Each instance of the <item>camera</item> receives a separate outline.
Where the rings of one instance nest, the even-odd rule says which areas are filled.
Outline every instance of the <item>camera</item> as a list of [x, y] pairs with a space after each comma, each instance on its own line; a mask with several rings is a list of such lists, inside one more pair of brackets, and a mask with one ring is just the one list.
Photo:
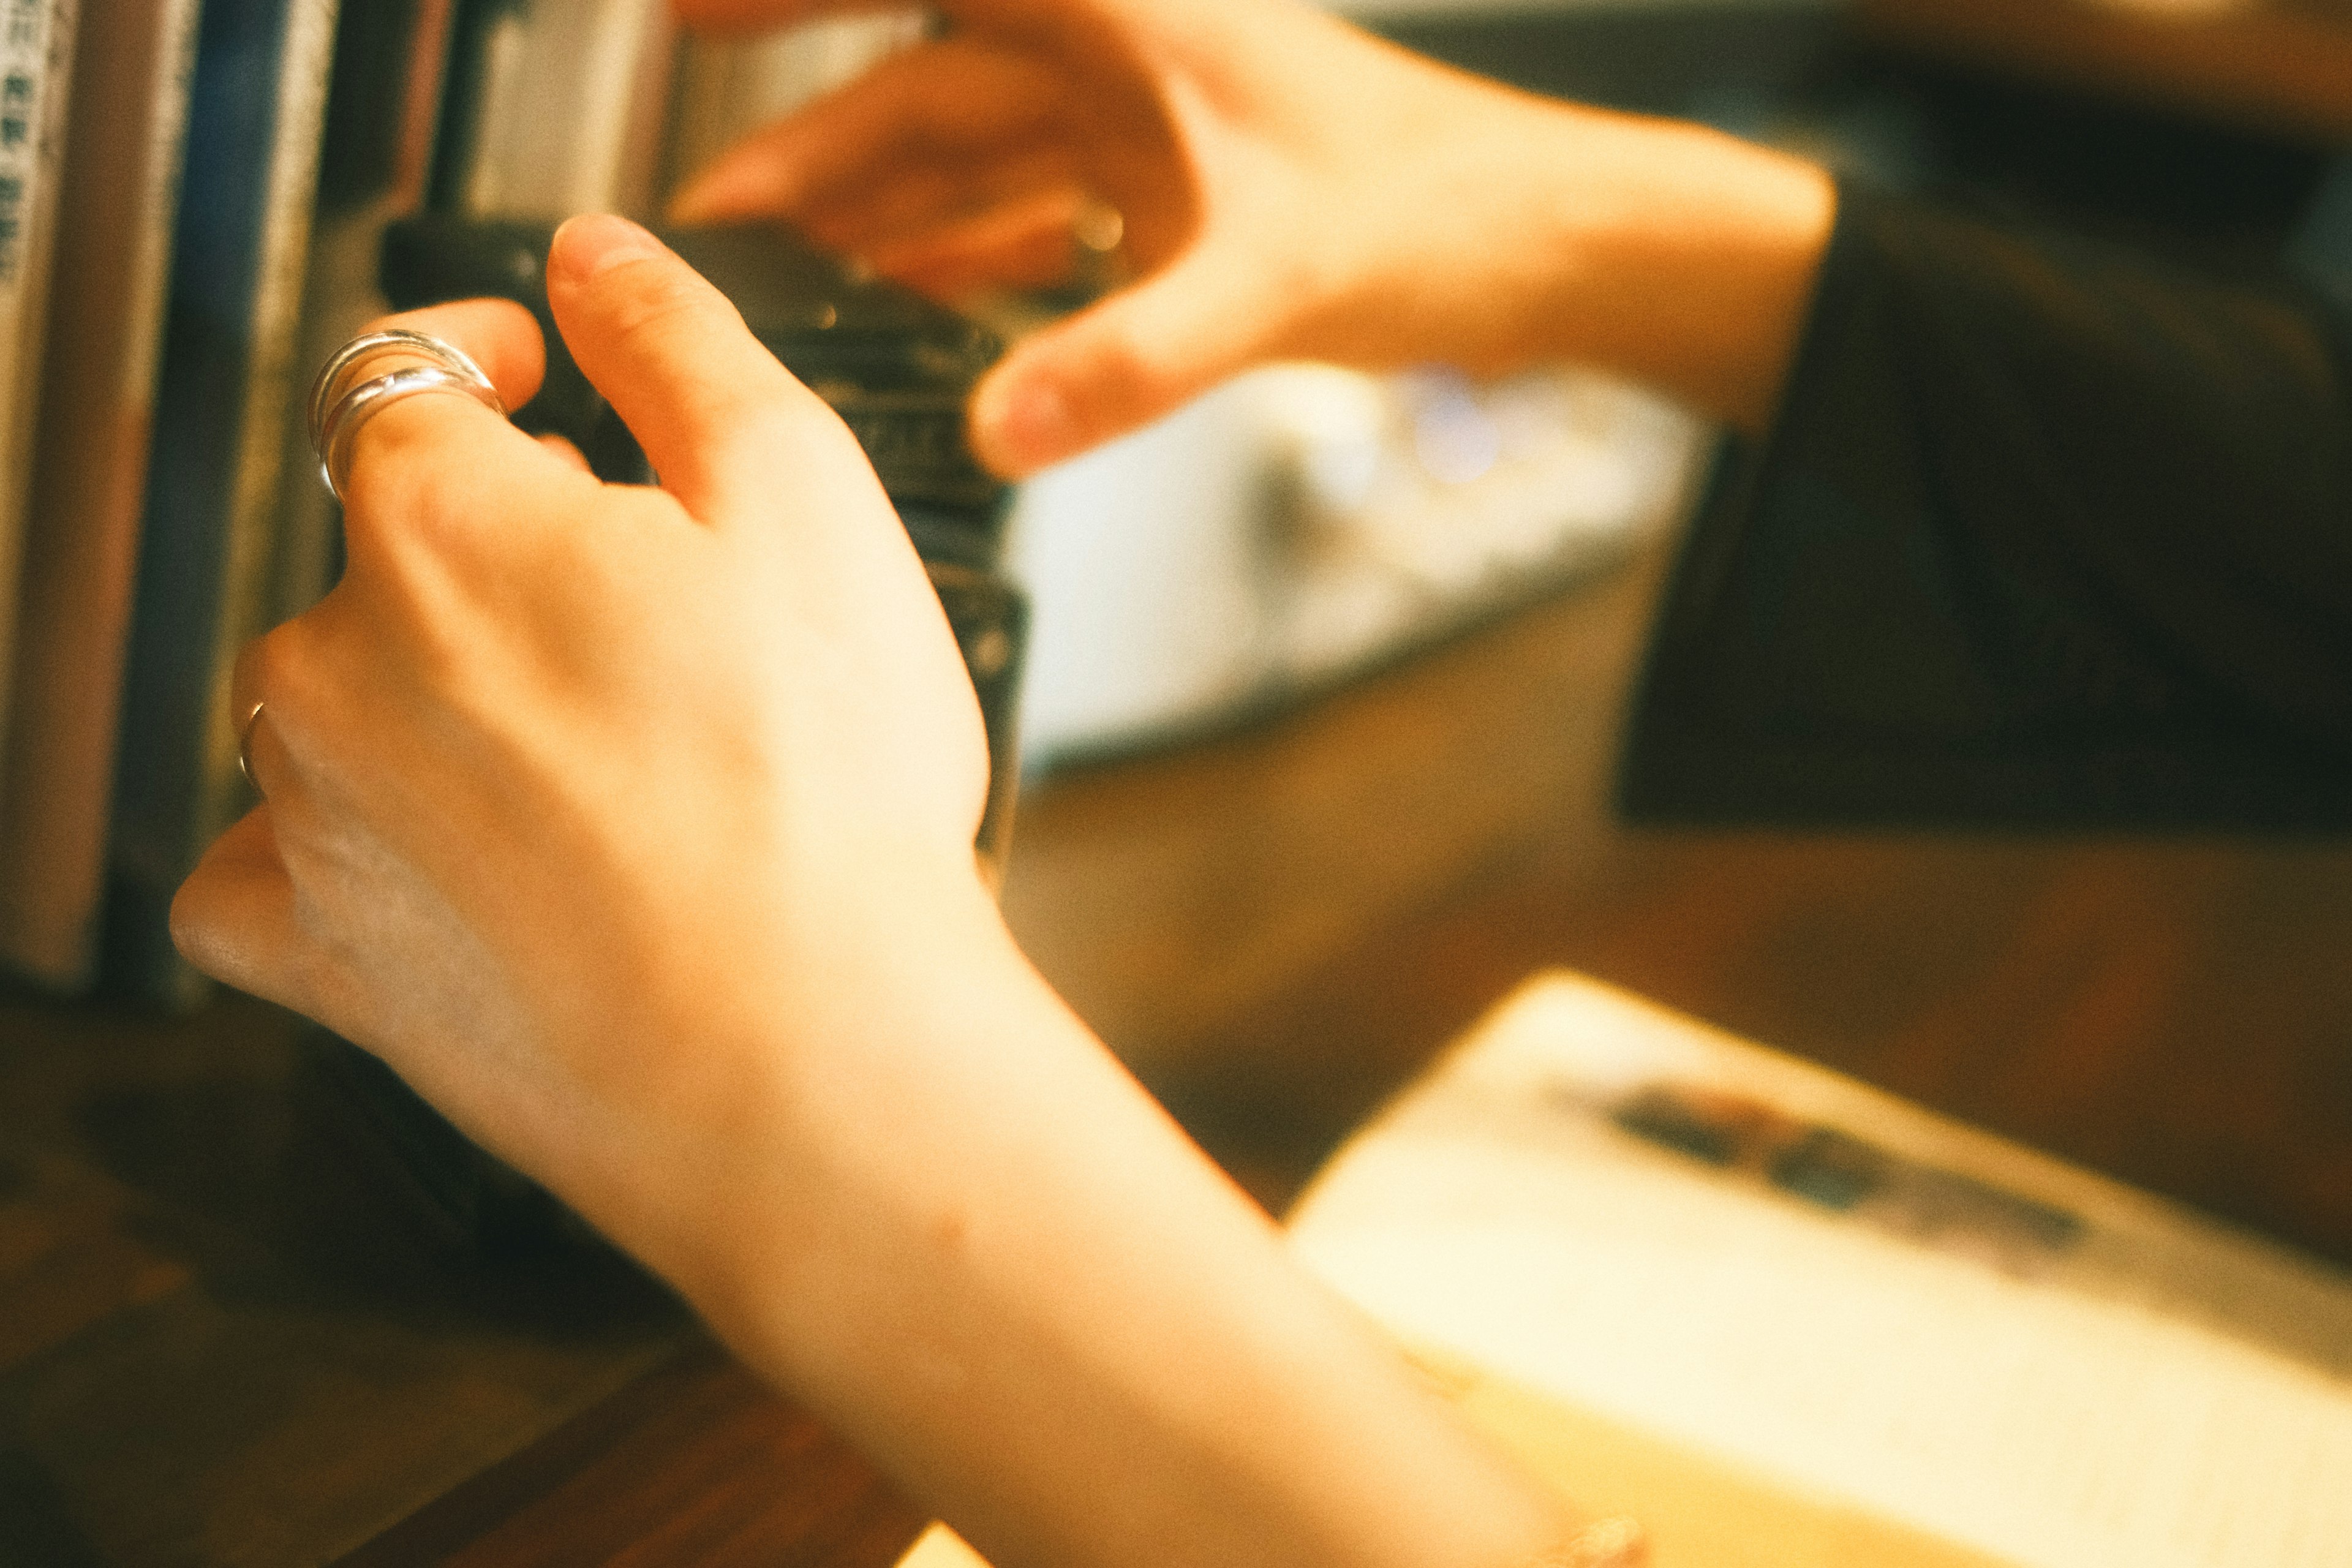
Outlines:
[[[665, 230], [659, 237], [734, 302], [756, 338], [839, 415], [861, 444], [918, 550], [951, 626], [981, 705], [992, 763], [989, 799], [974, 847], [992, 879], [1002, 874], [1018, 777], [1014, 721], [1027, 627], [1025, 600], [1001, 571], [1009, 488], [979, 465], [966, 439], [965, 411], [973, 386], [1003, 352], [997, 337], [979, 322], [888, 281], [862, 276], [778, 225], [752, 224]], [[396, 310], [488, 295], [512, 299], [534, 312], [548, 349], [542, 390], [513, 417], [524, 430], [570, 438], [601, 479], [622, 483], [658, 482], [632, 436], [571, 358], [552, 318], [543, 280], [554, 223], [427, 215], [393, 225], [383, 239], [379, 282]]]

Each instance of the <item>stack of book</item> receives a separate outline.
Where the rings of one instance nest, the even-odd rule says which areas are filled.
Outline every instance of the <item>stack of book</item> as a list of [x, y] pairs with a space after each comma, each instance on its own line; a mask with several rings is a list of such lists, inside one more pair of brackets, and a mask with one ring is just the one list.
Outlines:
[[796, 40], [726, 49], [678, 37], [662, 0], [0, 0], [0, 974], [68, 994], [100, 985], [173, 1005], [193, 1004], [204, 984], [171, 949], [169, 900], [203, 850], [252, 800], [238, 769], [229, 673], [246, 641], [318, 599], [340, 572], [339, 520], [310, 459], [301, 405], [310, 369], [381, 310], [376, 254], [387, 224], [420, 211], [540, 218], [599, 208], [646, 217], [699, 151], [917, 34], [905, 16], [836, 22]]

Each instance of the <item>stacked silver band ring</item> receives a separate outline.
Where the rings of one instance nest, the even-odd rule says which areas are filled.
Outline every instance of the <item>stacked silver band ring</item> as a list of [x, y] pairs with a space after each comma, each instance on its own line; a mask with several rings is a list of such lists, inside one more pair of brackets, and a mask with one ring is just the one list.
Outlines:
[[[353, 439], [368, 417], [403, 397], [425, 393], [453, 393], [469, 397], [503, 417], [506, 411], [492, 384], [474, 361], [456, 346], [428, 334], [400, 328], [363, 334], [346, 344], [325, 363], [313, 384], [309, 403], [309, 429], [327, 488], [339, 502], [349, 470]], [[389, 357], [430, 361], [424, 365], [411, 364], [370, 377], [364, 374], [370, 365]]]

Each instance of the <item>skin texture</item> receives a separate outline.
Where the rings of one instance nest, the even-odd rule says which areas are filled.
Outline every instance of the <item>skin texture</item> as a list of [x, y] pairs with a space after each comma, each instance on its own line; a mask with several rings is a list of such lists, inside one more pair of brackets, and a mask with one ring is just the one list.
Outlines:
[[[1434, 66], [1288, 0], [950, 0], [949, 31], [728, 152], [681, 191], [673, 216], [689, 221], [777, 216], [935, 294], [1032, 282], [1067, 266], [1071, 217], [1093, 199], [1122, 213], [1131, 287], [1019, 346], [982, 387], [972, 414], [976, 447], [1003, 473], [1023, 474], [1152, 419], [1250, 363], [1302, 357], [1381, 369], [1436, 361], [1492, 374], [1546, 360], [1602, 364], [1678, 395], [1703, 411], [1752, 430], [1768, 422], [1831, 223], [1834, 195], [1819, 169], [1710, 132], [1539, 100]], [[721, 29], [764, 27], [860, 7], [818, 0], [681, 0], [688, 21]]]
[[[986, 751], [968, 679], [913, 549], [846, 429], [753, 342], [726, 301], [648, 236], [616, 218], [583, 218], [561, 231], [550, 266], [551, 300], [571, 346], [666, 476], [661, 489], [607, 486], [465, 398], [428, 395], [390, 405], [359, 432], [348, 489], [349, 574], [321, 605], [255, 645], [237, 672], [238, 711], [264, 702], [249, 751], [265, 802], [216, 846], [178, 897], [174, 934], [210, 972], [320, 1018], [383, 1058], [478, 1140], [540, 1179], [681, 1288], [747, 1362], [820, 1410], [1003, 1564], [1507, 1563], [1565, 1534], [1570, 1516], [1463, 1434], [1384, 1348], [1288, 1263], [1273, 1231], [1054, 997], [1011, 944], [972, 858]], [[475, 301], [394, 319], [468, 350], [516, 405], [540, 374], [535, 328], [513, 307]]]
[[[1290, 1266], [1272, 1231], [1039, 980], [1007, 936], [971, 853], [988, 765], [973, 695], [919, 562], [848, 431], [752, 340], [728, 302], [634, 225], [588, 216], [560, 232], [547, 281], [566, 343], [652, 458], [659, 488], [611, 487], [464, 397], [421, 395], [388, 406], [358, 432], [347, 489], [348, 574], [321, 604], [247, 650], [233, 694], [265, 803], [224, 837], [179, 895], [174, 936], [212, 973], [315, 1016], [382, 1057], [482, 1144], [540, 1180], [681, 1289], [749, 1364], [809, 1402], [1000, 1563], [1503, 1568], [1567, 1537], [1572, 1514], [1470, 1439], [1349, 1314]], [[1541, 103], [1430, 67], [1284, 0], [961, 0], [953, 31], [731, 153], [681, 197], [682, 216], [780, 215], [943, 292], [1033, 278], [1066, 259], [1072, 216], [1106, 200], [1123, 213], [1132, 285], [1021, 346], [981, 391], [974, 431], [997, 467], [1021, 472], [1150, 418], [1220, 376], [1277, 354], [1381, 365], [1442, 358], [1488, 371], [1560, 357], [1614, 366], [1748, 424], [1767, 419], [1831, 217], [1820, 173], [1698, 130]], [[518, 407], [541, 374], [536, 328], [514, 306], [481, 300], [394, 318], [467, 349]], [[815, 13], [787, 0], [696, 0], [698, 20], [761, 26]]]

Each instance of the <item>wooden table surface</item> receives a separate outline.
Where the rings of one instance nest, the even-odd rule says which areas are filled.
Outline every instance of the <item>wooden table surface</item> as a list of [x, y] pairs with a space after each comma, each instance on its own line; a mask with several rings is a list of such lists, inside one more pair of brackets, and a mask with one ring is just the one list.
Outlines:
[[[1249, 1188], [1277, 1209], [1339, 1137], [1448, 1037], [1532, 969], [1565, 963], [2352, 1264], [2352, 845], [1632, 832], [1605, 811], [1612, 739], [1658, 569], [1648, 556], [1620, 574], [1250, 732], [1050, 780], [1025, 802], [1006, 900], [1011, 920], [1046, 973]], [[0, 1564], [635, 1563], [883, 1565], [923, 1520], [812, 1420], [749, 1383], [654, 1285], [591, 1249], [554, 1245], [484, 1257], [436, 1227], [289, 1019], [239, 997], [181, 1022], [0, 997]]]

